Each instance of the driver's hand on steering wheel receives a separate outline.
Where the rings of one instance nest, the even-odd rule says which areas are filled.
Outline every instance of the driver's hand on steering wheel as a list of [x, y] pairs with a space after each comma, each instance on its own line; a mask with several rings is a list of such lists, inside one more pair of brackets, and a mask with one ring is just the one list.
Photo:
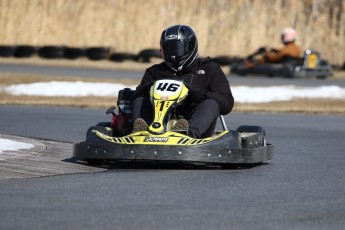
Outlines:
[[207, 90], [198, 88], [190, 88], [188, 92], [187, 102], [189, 102], [191, 104], [195, 103], [199, 103], [207, 98], [206, 97]]
[[268, 49], [265, 47], [260, 47], [257, 52], [259, 54], [265, 54], [266, 53]]

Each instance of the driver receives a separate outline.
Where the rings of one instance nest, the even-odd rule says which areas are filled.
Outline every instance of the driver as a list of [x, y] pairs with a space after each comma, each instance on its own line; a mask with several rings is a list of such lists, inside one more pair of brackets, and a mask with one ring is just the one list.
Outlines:
[[180, 80], [189, 86], [189, 91], [186, 103], [176, 108], [176, 113], [179, 118], [171, 130], [187, 130], [189, 136], [195, 138], [202, 138], [211, 136], [215, 128], [218, 116], [230, 113], [234, 105], [234, 101], [228, 80], [219, 65], [213, 62], [211, 58], [199, 58], [198, 53], [198, 43], [196, 35], [190, 27], [185, 25], [174, 25], [164, 30], [161, 35], [160, 42], [160, 47], [161, 53], [164, 58], [164, 62], [149, 67], [145, 72], [140, 84], [137, 87], [132, 99], [132, 118], [134, 122], [133, 127], [133, 132], [147, 130], [149, 125], [153, 120], [153, 109], [149, 97], [149, 90], [155, 80], [166, 79], [171, 79]]
[[[296, 37], [296, 31], [292, 28], [284, 28], [281, 34], [281, 41], [284, 45], [284, 47], [280, 49], [272, 49], [268, 51], [264, 48], [260, 48], [257, 52], [252, 55], [248, 56], [251, 57], [247, 59], [246, 58], [245, 63], [248, 68], [252, 68], [253, 67], [257, 64], [268, 63], [278, 63], [282, 61], [286, 58], [299, 58], [301, 54], [301, 48], [295, 43]], [[253, 60], [252, 57], [256, 55], [263, 53], [264, 53], [263, 57]]]

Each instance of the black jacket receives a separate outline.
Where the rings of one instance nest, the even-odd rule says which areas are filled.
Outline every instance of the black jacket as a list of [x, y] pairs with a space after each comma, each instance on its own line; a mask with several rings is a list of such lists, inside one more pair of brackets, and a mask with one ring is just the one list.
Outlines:
[[140, 97], [145, 96], [144, 90], [145, 86], [151, 85], [154, 81], [162, 79], [172, 79], [181, 80], [193, 88], [198, 88], [207, 90], [206, 98], [215, 100], [219, 105], [220, 109], [220, 113], [223, 115], [230, 113], [233, 107], [234, 103], [234, 98], [233, 98], [229, 83], [224, 73], [220, 67], [217, 63], [213, 62], [211, 58], [206, 58], [204, 59], [198, 59], [190, 68], [185, 70], [181, 72], [176, 73], [169, 68], [164, 62], [152, 66], [147, 69], [146, 70], [140, 84], [136, 89], [133, 99]]

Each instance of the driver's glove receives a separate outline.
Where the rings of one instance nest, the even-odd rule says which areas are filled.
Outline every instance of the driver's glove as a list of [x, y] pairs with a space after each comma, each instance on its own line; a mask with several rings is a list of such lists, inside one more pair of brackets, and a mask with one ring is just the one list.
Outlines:
[[188, 91], [188, 95], [187, 100], [189, 103], [199, 103], [207, 98], [206, 94], [207, 92], [207, 90], [205, 89], [196, 88], [192, 88]]
[[267, 48], [265, 47], [260, 47], [257, 52], [259, 54], [265, 54], [267, 52]]

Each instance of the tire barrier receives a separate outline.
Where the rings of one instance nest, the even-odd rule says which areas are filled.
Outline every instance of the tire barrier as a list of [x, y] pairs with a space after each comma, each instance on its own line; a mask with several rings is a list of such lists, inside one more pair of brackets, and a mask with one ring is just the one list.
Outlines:
[[72, 60], [80, 58], [85, 56], [85, 49], [81, 48], [73, 47], [66, 47], [65, 50], [64, 54], [64, 58]]
[[[148, 63], [152, 62], [152, 58], [156, 58], [163, 59], [159, 49], [145, 49], [136, 54], [121, 52], [116, 53], [116, 52], [111, 53], [111, 49], [108, 47], [80, 47], [56, 46], [52, 45], [44, 46], [20, 45], [0, 45], [0, 58], [29, 58], [37, 55], [39, 57], [47, 59], [63, 59], [74, 60], [80, 58], [87, 58], [92, 61], [105, 60], [116, 62], [134, 61], [142, 63]], [[212, 60], [222, 66], [228, 66], [233, 64], [243, 59], [237, 56], [232, 56], [222, 55], [218, 56], [212, 57]], [[338, 65], [332, 65], [333, 69], [336, 70], [345, 71], [345, 63]]]
[[16, 49], [16, 46], [0, 45], [0, 57], [11, 57], [13, 56]]
[[128, 53], [112, 53], [109, 58], [110, 61], [118, 62], [131, 61], [135, 61], [137, 56], [137, 55], [132, 54]]
[[65, 50], [65, 46], [43, 46], [39, 48], [38, 53], [39, 57], [49, 59], [59, 59], [64, 57]]
[[240, 61], [240, 58], [235, 56], [236, 57], [224, 56], [217, 56], [213, 58], [212, 59], [212, 60], [222, 66], [225, 66], [233, 64], [233, 63], [238, 61], [239, 59]]
[[110, 48], [102, 47], [91, 47], [86, 49], [86, 55], [88, 59], [93, 60], [99, 60], [108, 59], [110, 52]]
[[162, 58], [160, 51], [161, 50], [155, 49], [145, 49], [138, 53], [137, 57], [136, 58], [137, 61], [140, 62], [146, 63], [150, 62], [151, 58]]
[[37, 48], [35, 46], [25, 45], [20, 45], [18, 46], [17, 46], [13, 55], [14, 57], [19, 58], [29, 58], [36, 54], [37, 52]]

